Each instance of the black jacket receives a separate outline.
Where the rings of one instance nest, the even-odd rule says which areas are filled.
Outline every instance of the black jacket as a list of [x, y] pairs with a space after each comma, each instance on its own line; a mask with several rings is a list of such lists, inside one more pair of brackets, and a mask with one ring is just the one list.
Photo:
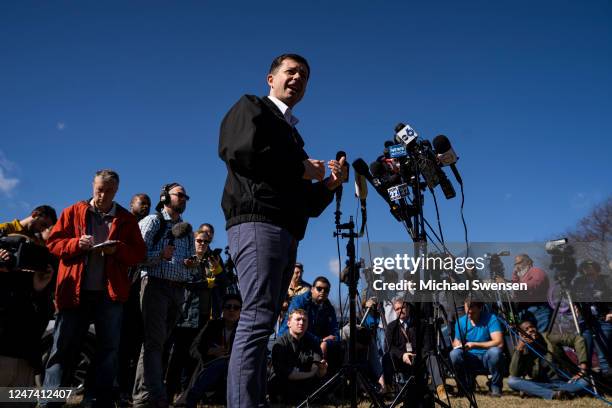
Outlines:
[[221, 124], [219, 144], [219, 156], [226, 164], [228, 173], [222, 199], [222, 206], [226, 220], [226, 228], [245, 222], [266, 222], [286, 228], [298, 241], [304, 237], [308, 218], [320, 215], [333, 199], [333, 192], [329, 191], [323, 183], [303, 179], [304, 168], [303, 161], [309, 157], [303, 149], [304, 143], [296, 129], [287, 123], [279, 109], [267, 97], [261, 98], [251, 95], [244, 95], [228, 112]]
[[292, 337], [289, 332], [287, 332], [277, 339], [272, 349], [272, 363], [274, 375], [280, 380], [286, 381], [290, 373], [296, 368], [300, 371], [305, 372], [310, 371], [313, 361], [321, 361], [322, 357], [322, 353], [320, 347], [320, 343], [309, 336], [304, 335], [299, 341]]
[[415, 328], [409, 326], [406, 332], [408, 340], [400, 328], [399, 319], [397, 319], [388, 324], [385, 334], [389, 348], [388, 351], [392, 358], [397, 362], [401, 362], [403, 354], [407, 352], [406, 345], [408, 341], [412, 344], [413, 353], [416, 353], [416, 335]]

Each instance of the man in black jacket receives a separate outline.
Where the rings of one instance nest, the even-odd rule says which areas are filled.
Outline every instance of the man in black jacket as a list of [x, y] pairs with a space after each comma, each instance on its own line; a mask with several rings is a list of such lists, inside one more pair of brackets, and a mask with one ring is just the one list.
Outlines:
[[414, 360], [416, 353], [416, 344], [415, 329], [412, 323], [410, 315], [410, 304], [400, 299], [396, 299], [393, 304], [397, 319], [388, 324], [385, 335], [387, 340], [388, 348], [388, 353], [383, 356], [383, 368], [386, 384], [391, 384], [393, 380], [393, 376], [395, 372], [400, 372], [406, 374], [411, 373]]
[[265, 403], [266, 346], [287, 291], [295, 263], [298, 241], [304, 237], [308, 218], [320, 215], [333, 199], [333, 191], [342, 183], [344, 159], [330, 161], [331, 176], [325, 180], [325, 162], [309, 158], [304, 149], [304, 142], [295, 127], [297, 120], [291, 111], [304, 95], [310, 73], [309, 65], [303, 57], [295, 54], [284, 54], [273, 60], [267, 78], [270, 92], [268, 97], [260, 98], [250, 95], [243, 96], [228, 112], [221, 125], [219, 144], [219, 155], [226, 164], [228, 173], [222, 200], [230, 250], [237, 272], [244, 303], [230, 364], [228, 380], [228, 406], [253, 408]]
[[271, 382], [271, 396], [281, 397], [283, 403], [292, 404], [304, 399], [320, 384], [321, 380], [327, 373], [328, 366], [327, 361], [323, 359], [319, 342], [307, 334], [309, 322], [307, 311], [298, 308], [291, 311], [289, 315], [287, 324], [289, 329], [285, 334], [278, 338], [272, 349], [272, 356], [273, 376]]

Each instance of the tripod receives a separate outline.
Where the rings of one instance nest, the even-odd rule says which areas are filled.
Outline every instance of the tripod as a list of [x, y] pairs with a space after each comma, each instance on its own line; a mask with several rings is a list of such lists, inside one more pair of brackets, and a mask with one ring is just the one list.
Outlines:
[[[560, 298], [556, 302], [551, 319], [546, 330], [547, 334], [551, 332], [559, 312], [560, 307], [564, 297], [566, 298], [572, 315], [572, 318], [577, 334], [582, 335], [578, 318], [577, 311], [580, 313], [585, 327], [585, 331], [589, 331], [594, 337], [595, 343], [604, 354], [608, 362], [612, 361], [610, 358], [610, 350], [601, 330], [593, 323], [595, 319], [588, 304], [584, 304], [580, 302], [574, 304], [574, 302], [566, 281], [562, 279], [557, 279], [557, 282], [561, 288]], [[593, 376], [590, 375], [594, 391], [598, 393]]]
[[356, 337], [357, 333], [356, 300], [357, 296], [358, 270], [355, 266], [356, 262], [355, 245], [355, 240], [358, 236], [355, 232], [355, 227], [352, 216], [347, 224], [336, 223], [336, 230], [334, 233], [334, 237], [348, 238], [348, 242], [346, 248], [349, 265], [348, 285], [349, 289], [349, 354], [348, 363], [342, 367], [339, 371], [314, 392], [297, 407], [306, 407], [311, 401], [316, 399], [334, 384], [343, 380], [348, 380], [351, 408], [357, 408], [358, 379], [361, 382], [372, 401], [373, 405], [380, 408], [385, 407], [384, 403], [380, 400], [370, 380], [359, 371], [356, 359]]

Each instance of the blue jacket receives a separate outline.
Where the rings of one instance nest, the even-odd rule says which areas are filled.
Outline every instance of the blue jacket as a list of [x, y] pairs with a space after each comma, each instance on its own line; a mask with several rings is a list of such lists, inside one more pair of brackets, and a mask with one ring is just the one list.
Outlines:
[[308, 333], [316, 340], [320, 342], [322, 338], [326, 337], [330, 335], [336, 336], [336, 339], [339, 340], [339, 329], [335, 309], [327, 299], [322, 305], [318, 305], [312, 300], [312, 296], [310, 291], [303, 294], [295, 296], [290, 303], [288, 310], [279, 329], [278, 337], [288, 331], [287, 322], [288, 317], [293, 309], [302, 309], [306, 311], [308, 315]]

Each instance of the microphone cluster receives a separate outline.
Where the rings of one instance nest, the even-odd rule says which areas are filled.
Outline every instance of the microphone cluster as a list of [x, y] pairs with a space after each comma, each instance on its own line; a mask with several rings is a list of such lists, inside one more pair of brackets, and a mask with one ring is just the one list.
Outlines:
[[434, 187], [439, 186], [447, 199], [455, 198], [456, 194], [455, 189], [443, 170], [443, 166], [450, 166], [453, 173], [458, 183], [462, 186], [462, 181], [455, 164], [458, 158], [446, 136], [438, 135], [433, 140], [433, 145], [429, 140], [421, 139], [415, 130], [409, 125], [401, 123], [396, 126], [394, 140], [385, 142], [383, 154], [369, 165], [361, 158], [355, 160], [352, 164], [356, 174], [356, 185], [365, 184], [360, 182], [359, 178], [367, 180], [380, 196], [388, 203], [395, 218], [401, 221], [416, 214], [418, 210], [416, 202], [409, 203], [406, 199], [410, 194], [411, 186], [414, 195], [427, 187], [433, 192]]

